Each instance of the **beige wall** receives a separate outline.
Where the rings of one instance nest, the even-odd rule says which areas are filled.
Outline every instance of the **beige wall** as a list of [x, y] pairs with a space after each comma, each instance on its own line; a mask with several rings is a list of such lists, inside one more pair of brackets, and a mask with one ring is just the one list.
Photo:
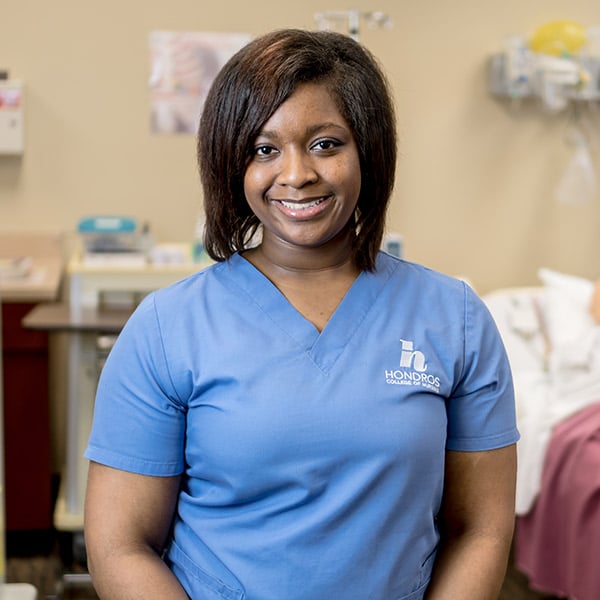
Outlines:
[[514, 113], [487, 94], [485, 64], [507, 33], [531, 33], [540, 23], [557, 18], [576, 19], [586, 25], [600, 25], [600, 3], [590, 0], [421, 0], [417, 2], [382, 0], [276, 2], [269, 0], [204, 2], [185, 0], [106, 0], [99, 2], [70, 0], [5, 2], [0, 21], [0, 66], [27, 83], [26, 152], [22, 159], [0, 157], [0, 230], [46, 230], [72, 232], [80, 216], [92, 213], [124, 213], [149, 220], [159, 241], [188, 241], [193, 234], [193, 223], [201, 197], [196, 175], [193, 136], [154, 136], [149, 131], [148, 77], [149, 73], [148, 35], [151, 30], [262, 32], [283, 26], [314, 27], [313, 12], [352, 7], [384, 10], [394, 19], [395, 27], [386, 32], [363, 29], [362, 41], [380, 58], [393, 83], [397, 103], [402, 153], [389, 227], [406, 235], [406, 257], [450, 273], [466, 275], [482, 293], [496, 287], [536, 283], [536, 268], [545, 266], [589, 277], [600, 275], [600, 197], [587, 205], [567, 207], [553, 200], [554, 187], [570, 156], [565, 140], [566, 116], [547, 116], [535, 107]]

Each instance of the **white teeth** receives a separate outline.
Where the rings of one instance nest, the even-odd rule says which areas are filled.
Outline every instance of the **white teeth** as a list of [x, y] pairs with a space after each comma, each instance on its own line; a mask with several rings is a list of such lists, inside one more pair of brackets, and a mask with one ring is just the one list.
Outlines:
[[308, 203], [295, 202], [280, 200], [280, 203], [285, 207], [289, 209], [298, 210], [302, 210], [314, 207], [320, 204], [324, 199], [319, 199]]

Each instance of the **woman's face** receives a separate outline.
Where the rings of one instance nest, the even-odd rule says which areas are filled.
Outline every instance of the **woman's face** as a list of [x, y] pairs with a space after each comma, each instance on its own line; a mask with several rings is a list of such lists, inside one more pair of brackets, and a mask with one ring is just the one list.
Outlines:
[[275, 243], [294, 248], [317, 248], [346, 234], [348, 227], [353, 227], [353, 215], [359, 196], [361, 185], [360, 160], [352, 131], [340, 113], [332, 97], [323, 84], [308, 83], [302, 85], [278, 108], [264, 125], [253, 145], [253, 153], [244, 175], [244, 192], [248, 204], [263, 225], [263, 244]]

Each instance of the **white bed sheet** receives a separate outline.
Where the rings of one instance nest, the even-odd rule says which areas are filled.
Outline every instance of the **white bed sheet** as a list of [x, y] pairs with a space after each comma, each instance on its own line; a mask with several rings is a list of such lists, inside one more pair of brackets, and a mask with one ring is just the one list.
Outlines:
[[530, 510], [539, 492], [545, 454], [553, 428], [560, 422], [594, 402], [600, 401], [600, 329], [589, 313], [593, 285], [591, 281], [542, 268], [539, 274], [542, 285], [538, 287], [501, 289], [486, 295], [484, 299], [496, 321], [507, 350], [514, 378], [518, 426], [522, 437], [517, 445], [518, 459], [516, 513], [523, 516]]

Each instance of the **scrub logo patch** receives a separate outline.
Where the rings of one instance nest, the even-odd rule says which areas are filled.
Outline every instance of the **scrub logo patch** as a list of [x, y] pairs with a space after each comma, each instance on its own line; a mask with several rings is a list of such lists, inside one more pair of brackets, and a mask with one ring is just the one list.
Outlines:
[[424, 355], [422, 352], [413, 349], [413, 342], [411, 341], [401, 339], [402, 348], [400, 360], [400, 367], [412, 367], [419, 372], [424, 372], [427, 370], [427, 366]]
[[385, 376], [386, 383], [392, 385], [402, 385], [419, 386], [439, 393], [440, 389], [440, 378], [431, 374], [427, 373], [428, 367], [427, 361], [424, 353], [414, 348], [414, 341], [401, 339], [401, 350], [399, 364], [399, 368], [395, 369], [385, 369]]

